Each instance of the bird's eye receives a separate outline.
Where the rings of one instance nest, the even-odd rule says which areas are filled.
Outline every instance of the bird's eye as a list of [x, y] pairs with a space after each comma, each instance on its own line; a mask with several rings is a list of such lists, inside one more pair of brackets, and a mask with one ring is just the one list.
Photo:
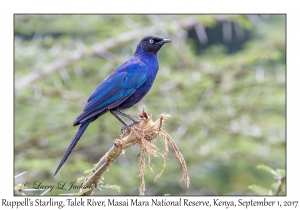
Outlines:
[[151, 39], [149, 41], [151, 44], [155, 42], [153, 41], [155, 40]]

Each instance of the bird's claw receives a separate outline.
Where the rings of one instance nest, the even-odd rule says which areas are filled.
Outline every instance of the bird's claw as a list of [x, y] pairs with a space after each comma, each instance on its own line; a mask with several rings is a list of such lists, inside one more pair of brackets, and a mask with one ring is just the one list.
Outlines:
[[133, 122], [130, 124], [126, 125], [121, 128], [121, 133], [124, 134], [125, 130], [126, 130], [136, 124], [138, 124], [142, 121], [141, 120], [133, 119]]
[[142, 120], [134, 119], [132, 124], [139, 124], [141, 121]]

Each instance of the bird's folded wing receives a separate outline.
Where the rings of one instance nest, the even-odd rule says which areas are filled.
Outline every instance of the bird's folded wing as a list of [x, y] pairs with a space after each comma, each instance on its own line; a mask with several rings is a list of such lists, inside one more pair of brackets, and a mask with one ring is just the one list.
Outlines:
[[129, 96], [133, 94], [137, 88], [138, 88], [146, 81], [147, 75], [147, 66], [137, 63], [138, 64], [133, 64], [122, 66], [115, 71], [100, 84], [90, 97], [82, 113], [79, 115], [74, 124], [80, 123], [106, 110], [116, 107], [126, 100]]

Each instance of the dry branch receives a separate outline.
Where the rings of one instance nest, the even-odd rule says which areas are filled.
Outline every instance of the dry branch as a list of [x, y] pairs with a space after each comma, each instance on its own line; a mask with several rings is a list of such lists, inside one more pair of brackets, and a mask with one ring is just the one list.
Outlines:
[[[139, 160], [137, 176], [141, 178], [141, 185], [139, 189], [140, 195], [144, 195], [146, 189], [145, 187], [144, 176], [146, 172], [146, 165], [150, 166], [151, 170], [151, 156], [156, 156], [161, 155], [164, 161], [164, 165], [160, 173], [155, 177], [155, 181], [161, 176], [166, 166], [166, 160], [168, 152], [168, 142], [175, 152], [176, 157], [179, 161], [182, 167], [184, 175], [182, 179], [185, 183], [188, 188], [189, 184], [189, 178], [185, 161], [183, 157], [175, 143], [172, 139], [162, 128], [164, 120], [168, 118], [168, 115], [162, 114], [160, 118], [154, 122], [152, 120], [150, 116], [143, 110], [139, 117], [142, 121], [139, 124], [132, 127], [125, 132], [120, 138], [115, 140], [113, 147], [103, 156], [94, 168], [92, 173], [87, 176], [83, 185], [83, 189], [80, 190], [79, 195], [91, 195], [96, 187], [103, 177], [103, 175], [108, 169], [111, 164], [116, 161], [118, 157], [122, 154], [124, 150], [138, 143], [140, 150]], [[165, 143], [164, 154], [161, 154], [157, 151], [159, 150], [154, 144], [154, 139], [158, 136], [162, 136]], [[148, 157], [148, 161], [146, 161], [146, 157]], [[88, 191], [85, 189], [89, 189]]]

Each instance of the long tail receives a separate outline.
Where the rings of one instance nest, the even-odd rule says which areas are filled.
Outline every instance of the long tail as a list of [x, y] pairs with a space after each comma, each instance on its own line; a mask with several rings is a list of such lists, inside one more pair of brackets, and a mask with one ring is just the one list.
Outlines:
[[78, 130], [69, 146], [60, 162], [54, 174], [54, 176], [56, 175], [59, 170], [65, 162], [75, 146], [90, 123], [91, 122], [92, 122], [94, 118], [93, 117], [89, 119], [82, 123]]

